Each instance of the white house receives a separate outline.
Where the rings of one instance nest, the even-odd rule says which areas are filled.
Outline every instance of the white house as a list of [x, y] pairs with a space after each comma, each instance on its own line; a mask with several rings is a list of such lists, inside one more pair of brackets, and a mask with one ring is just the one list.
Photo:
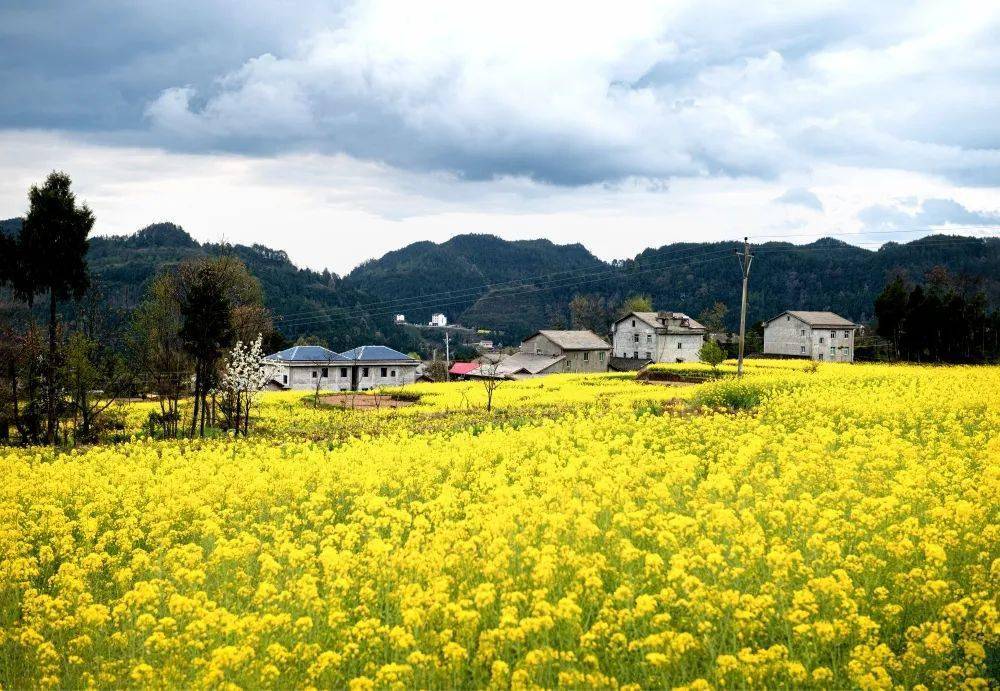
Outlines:
[[350, 388], [351, 379], [349, 371], [342, 372], [340, 369], [350, 364], [339, 354], [322, 346], [312, 345], [292, 347], [265, 357], [265, 362], [269, 365], [272, 372], [270, 388], [298, 390], [313, 390], [319, 384], [321, 390], [342, 390]]
[[359, 347], [342, 353], [337, 353], [321, 346], [295, 346], [263, 358], [273, 369], [270, 388], [313, 391], [317, 386], [324, 391], [363, 390], [387, 386], [398, 386], [415, 382], [418, 361], [386, 346], [368, 346]]
[[612, 325], [613, 347], [613, 357], [618, 358], [633, 358], [651, 362], [684, 362], [697, 361], [699, 352], [704, 342], [707, 330], [704, 326], [685, 314], [678, 312], [632, 312], [618, 320]]
[[435, 326], [442, 327], [447, 326], [448, 321], [446, 317], [442, 312], [433, 314], [429, 323], [430, 326]]
[[792, 356], [827, 361], [851, 362], [854, 358], [854, 336], [858, 325], [834, 313], [827, 311], [786, 311], [765, 322], [764, 335], [764, 354]]

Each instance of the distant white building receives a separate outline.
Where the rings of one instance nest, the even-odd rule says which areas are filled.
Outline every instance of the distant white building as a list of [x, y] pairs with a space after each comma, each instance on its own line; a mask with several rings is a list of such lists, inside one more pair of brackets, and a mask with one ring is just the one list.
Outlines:
[[613, 323], [612, 327], [613, 339], [613, 358], [637, 359], [649, 362], [690, 362], [698, 360], [698, 353], [704, 342], [707, 330], [704, 326], [685, 314], [678, 312], [632, 312]]
[[443, 313], [435, 313], [431, 318], [429, 325], [434, 326], [443, 327], [447, 325], [448, 321], [446, 317]]
[[858, 325], [834, 313], [827, 311], [786, 311], [765, 322], [764, 335], [764, 354], [793, 356], [821, 361], [851, 362], [854, 358], [854, 336]]
[[400, 324], [405, 323], [406, 319], [404, 314], [396, 314], [395, 317], [395, 322], [396, 324]]

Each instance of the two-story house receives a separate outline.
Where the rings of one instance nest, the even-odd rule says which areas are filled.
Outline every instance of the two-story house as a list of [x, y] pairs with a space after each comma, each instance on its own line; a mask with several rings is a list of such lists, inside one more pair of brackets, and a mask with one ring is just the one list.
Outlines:
[[611, 346], [590, 330], [542, 330], [523, 340], [519, 350], [523, 354], [561, 358], [557, 371], [568, 372], [604, 372], [608, 370], [608, 363]]
[[834, 313], [827, 311], [785, 311], [764, 323], [764, 353], [805, 358], [821, 361], [851, 362], [854, 358], [854, 337], [858, 325]]
[[688, 315], [678, 312], [662, 312], [632, 312], [616, 321], [612, 326], [613, 342], [613, 354], [615, 358], [632, 358], [650, 362], [689, 362], [698, 360], [698, 354], [704, 342], [707, 329]]

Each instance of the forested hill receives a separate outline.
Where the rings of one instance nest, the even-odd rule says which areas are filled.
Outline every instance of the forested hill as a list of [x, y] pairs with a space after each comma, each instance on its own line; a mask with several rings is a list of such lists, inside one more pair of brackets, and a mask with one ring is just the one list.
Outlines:
[[[315, 335], [326, 341], [331, 348], [343, 350], [363, 342], [387, 343], [396, 347], [412, 349], [416, 344], [411, 337], [395, 328], [389, 316], [362, 318], [365, 304], [371, 300], [333, 274], [297, 268], [284, 252], [257, 245], [252, 246], [199, 243], [180, 227], [171, 223], [156, 223], [128, 236], [91, 236], [88, 257], [89, 268], [113, 315], [123, 318], [137, 305], [156, 276], [186, 259], [230, 253], [240, 258], [261, 283], [266, 305], [276, 317], [276, 322], [285, 337], [292, 341], [300, 335]], [[0, 232], [17, 233], [20, 228], [20, 218], [0, 222]]]
[[[739, 266], [734, 255], [739, 243], [676, 243], [644, 251], [631, 260], [609, 264], [596, 258], [580, 245], [559, 246], [546, 241], [505, 241], [492, 236], [462, 235], [443, 243], [418, 242], [357, 267], [344, 280], [380, 300], [407, 299], [398, 310], [413, 319], [425, 319], [433, 311], [444, 311], [452, 321], [501, 330], [514, 340], [539, 327], [569, 324], [568, 302], [577, 294], [593, 294], [613, 306], [632, 294], [650, 295], [657, 309], [677, 310], [696, 315], [720, 300], [729, 306], [730, 327], [736, 327], [741, 284]], [[874, 251], [827, 238], [806, 245], [772, 242], [754, 247], [748, 315], [751, 323], [773, 316], [786, 309], [831, 310], [860, 322], [872, 319], [874, 299], [893, 275], [900, 272], [915, 282], [922, 282], [925, 272], [938, 265], [981, 285], [994, 305], [1000, 305], [1000, 240], [937, 235], [904, 244], [889, 243]]]
[[[601, 261], [580, 244], [558, 246], [546, 240], [508, 241], [489, 235], [460, 235], [442, 243], [418, 242], [362, 264], [345, 277], [295, 267], [284, 252], [260, 246], [200, 244], [174, 223], [157, 223], [127, 237], [92, 237], [88, 261], [110, 305], [123, 314], [136, 305], [156, 274], [187, 258], [231, 252], [241, 258], [262, 283], [266, 302], [286, 338], [315, 334], [337, 349], [363, 342], [386, 343], [407, 351], [416, 345], [413, 335], [392, 326], [392, 313], [403, 312], [410, 321], [426, 321], [432, 312], [443, 311], [452, 322], [502, 332], [504, 343], [513, 343], [536, 328], [569, 325], [568, 303], [576, 294], [592, 294], [614, 306], [633, 293], [651, 295], [655, 308], [682, 311], [695, 315], [720, 300], [729, 305], [730, 326], [735, 327], [740, 285], [735, 243], [677, 243], [646, 250], [633, 259], [611, 264]], [[789, 309], [832, 310], [861, 323], [871, 319], [875, 297], [898, 271], [917, 283], [935, 265], [984, 289], [994, 307], [1000, 305], [1000, 240], [936, 235], [905, 244], [887, 243], [875, 252], [828, 238], [806, 245], [771, 243], [754, 246], [748, 319], [753, 323]], [[0, 221], [0, 232], [17, 233], [20, 221]]]

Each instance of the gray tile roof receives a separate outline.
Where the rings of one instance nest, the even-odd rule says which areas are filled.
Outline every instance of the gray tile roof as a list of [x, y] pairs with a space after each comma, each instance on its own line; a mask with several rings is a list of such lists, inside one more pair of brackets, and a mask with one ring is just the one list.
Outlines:
[[278, 362], [331, 362], [345, 360], [342, 356], [335, 352], [324, 347], [315, 345], [307, 345], [303, 346], [294, 346], [279, 352], [266, 356], [264, 360]]
[[654, 328], [663, 328], [664, 324], [659, 321], [660, 314], [668, 315], [672, 318], [681, 320], [688, 319], [688, 327], [681, 327], [677, 325], [671, 325], [667, 327], [669, 333], [702, 333], [707, 331], [706, 327], [689, 316], [684, 313], [678, 312], [633, 312], [618, 320], [616, 324], [633, 316], [643, 321]]
[[503, 356], [494, 370], [494, 364], [484, 364], [468, 373], [467, 376], [477, 377], [498, 377], [502, 378], [516, 374], [537, 374], [552, 366], [565, 360], [565, 356], [557, 356], [539, 355], [527, 353], [518, 353], [510, 355]]
[[411, 362], [416, 365], [417, 361], [402, 353], [386, 346], [378, 345], [366, 345], [351, 349], [340, 354], [345, 360], [356, 362]]
[[540, 330], [535, 335], [542, 334], [560, 348], [564, 350], [610, 350], [610, 345], [590, 330]]
[[813, 327], [854, 328], [858, 325], [830, 311], [810, 311], [788, 310], [769, 320], [768, 323], [786, 314], [791, 315]]

